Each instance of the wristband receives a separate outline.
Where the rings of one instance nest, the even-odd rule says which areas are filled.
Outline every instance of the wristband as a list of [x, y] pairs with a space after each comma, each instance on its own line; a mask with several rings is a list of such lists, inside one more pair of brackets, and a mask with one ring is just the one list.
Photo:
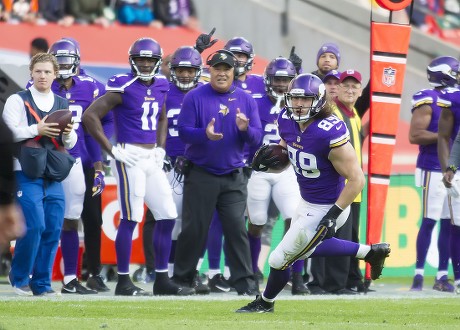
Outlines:
[[327, 213], [325, 217], [325, 218], [327, 217], [331, 218], [336, 219], [339, 217], [343, 210], [338, 206], [335, 204], [334, 204]]

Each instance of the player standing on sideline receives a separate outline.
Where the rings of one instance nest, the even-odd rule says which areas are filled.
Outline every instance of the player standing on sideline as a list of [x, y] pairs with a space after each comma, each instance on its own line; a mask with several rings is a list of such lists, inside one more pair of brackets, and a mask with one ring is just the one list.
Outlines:
[[[459, 179], [456, 173], [459, 165], [459, 145], [460, 119], [460, 89], [457, 87], [448, 87], [443, 89], [438, 98], [438, 105], [442, 108], [438, 124], [438, 138], [437, 151], [443, 177], [442, 181], [447, 189], [450, 196], [449, 201], [449, 206], [451, 210], [450, 254], [454, 276], [455, 284], [455, 292], [460, 294], [460, 196]], [[456, 59], [452, 58], [446, 63], [442, 63], [439, 68], [446, 75], [445, 79], [454, 85], [453, 80], [457, 80], [457, 85], [460, 81], [459, 74], [459, 63]], [[456, 137], [453, 145], [451, 149], [453, 137]]]
[[[97, 100], [88, 108], [83, 117], [85, 126], [91, 134], [114, 159], [112, 163], [118, 186], [118, 197], [121, 213], [121, 219], [115, 243], [118, 269], [118, 281], [114, 295], [134, 296], [139, 295], [148, 295], [148, 293], [134, 285], [129, 276], [129, 268], [133, 231], [138, 222], [142, 221], [144, 213], [144, 201], [156, 220], [154, 232], [154, 240], [156, 273], [153, 291], [155, 295], [189, 295], [194, 293], [193, 289], [179, 287], [170, 281], [167, 271], [171, 245], [171, 234], [177, 214], [170, 186], [163, 168], [165, 153], [164, 147], [166, 138], [167, 120], [163, 102], [170, 86], [164, 76], [156, 76], [161, 62], [162, 52], [160, 45], [152, 38], [140, 38], [133, 43], [129, 50], [129, 61], [133, 72], [126, 74], [120, 74], [109, 79], [106, 94]], [[104, 134], [100, 121], [110, 110], [114, 111], [117, 134], [117, 145], [113, 146]]]
[[[278, 121], [281, 140], [280, 144], [288, 149], [290, 161], [294, 167], [301, 193], [302, 199], [288, 231], [270, 256], [269, 261], [271, 267], [266, 288], [263, 293], [252, 302], [236, 311], [243, 313], [262, 313], [274, 311], [274, 300], [289, 280], [289, 267], [296, 259], [322, 255], [348, 255], [363, 259], [370, 263], [372, 278], [376, 279], [380, 276], [385, 259], [391, 250], [386, 242], [369, 246], [334, 238], [335, 230], [343, 225], [349, 213], [349, 206], [363, 187], [365, 179], [361, 168], [356, 158], [356, 154], [349, 142], [349, 133], [343, 122], [331, 114], [331, 110], [327, 105], [324, 85], [319, 78], [311, 74], [301, 74], [292, 80], [285, 96], [285, 109], [281, 112]], [[270, 167], [266, 160], [256, 156], [253, 162], [254, 170], [260, 170], [260, 165]]]
[[[172, 55], [170, 63], [170, 69], [171, 81], [165, 104], [168, 121], [168, 132], [166, 140], [166, 153], [171, 159], [173, 165], [176, 163], [177, 157], [184, 156], [185, 152], [185, 143], [179, 138], [178, 124], [178, 120], [185, 94], [203, 84], [199, 82], [202, 68], [202, 59], [200, 54], [194, 47], [186, 46], [178, 48]], [[175, 171], [169, 171], [167, 175], [173, 191], [173, 196], [176, 206], [178, 214], [172, 235], [172, 243], [171, 254], [169, 262], [169, 273], [173, 276], [175, 249], [178, 236], [181, 230], [182, 216], [183, 181], [178, 181]], [[201, 282], [199, 275], [197, 270], [195, 275], [193, 287], [198, 294], [208, 294], [210, 291], [209, 287]]]
[[252, 294], [257, 291], [251, 267], [249, 246], [244, 218], [246, 205], [248, 177], [244, 170], [243, 148], [246, 143], [251, 145], [259, 143], [261, 138], [261, 126], [256, 103], [249, 95], [234, 85], [236, 59], [231, 52], [223, 49], [210, 55], [206, 63], [210, 66], [211, 82], [189, 92], [185, 97], [178, 119], [179, 136], [186, 144], [185, 155], [190, 163], [190, 171], [185, 177], [183, 203], [182, 229], [177, 242], [174, 271], [174, 279], [182, 284], [191, 285], [195, 274], [197, 263], [204, 248], [213, 212], [217, 210], [222, 225], [227, 247], [226, 251], [231, 274], [231, 282], [239, 294]]
[[440, 229], [438, 239], [438, 251], [439, 259], [438, 270], [433, 290], [453, 292], [455, 287], [448, 281], [449, 247], [451, 224], [447, 193], [444, 186], [440, 184], [443, 176], [437, 150], [438, 134], [438, 123], [441, 112], [438, 100], [444, 89], [457, 86], [457, 73], [459, 66], [459, 61], [452, 57], [442, 56], [431, 61], [427, 68], [427, 74], [431, 89], [423, 89], [412, 96], [412, 115], [409, 133], [409, 142], [419, 145], [419, 153], [417, 158], [415, 178], [415, 185], [423, 188], [422, 208], [423, 216], [416, 243], [416, 257], [415, 274], [410, 291], [419, 291], [423, 290], [424, 268], [429, 247], [431, 243], [432, 232], [438, 220], [440, 221]]
[[[24, 214], [27, 230], [25, 235], [16, 241], [9, 281], [18, 295], [56, 295], [51, 286], [51, 271], [58, 245], [63, 221], [65, 204], [62, 184], [49, 176], [37, 173], [37, 178], [26, 175], [19, 160], [15, 159], [14, 167], [18, 184], [16, 195]], [[40, 53], [31, 58], [29, 67], [33, 85], [27, 89], [11, 96], [7, 99], [2, 116], [12, 132], [16, 142], [36, 141], [46, 148], [57, 149], [56, 144], [63, 146], [68, 149], [72, 148], [77, 142], [77, 136], [70, 123], [61, 135], [56, 123], [46, 123], [47, 116], [56, 110], [68, 108], [68, 101], [52, 93], [51, 86], [59, 71], [59, 66], [53, 54]], [[21, 160], [22, 164], [29, 163], [32, 157]]]
[[[256, 274], [258, 270], [258, 261], [261, 248], [261, 241], [262, 229], [267, 222], [269, 205], [272, 197], [284, 220], [290, 221], [294, 214], [301, 197], [293, 168], [289, 167], [281, 173], [254, 172], [248, 182], [248, 199], [247, 206], [249, 219], [248, 234], [250, 244], [253, 269]], [[263, 136], [262, 145], [274, 143], [279, 143], [280, 139], [278, 132], [277, 120], [281, 107], [284, 107], [284, 94], [287, 90], [290, 82], [296, 75], [296, 70], [293, 64], [285, 58], [279, 57], [270, 62], [267, 66], [264, 73], [264, 80], [266, 92], [262, 98], [255, 98], [257, 103], [263, 130]], [[303, 283], [302, 271], [303, 263], [293, 270], [291, 293], [295, 295], [301, 295], [310, 293]], [[249, 160], [251, 160], [260, 145], [251, 148]]]

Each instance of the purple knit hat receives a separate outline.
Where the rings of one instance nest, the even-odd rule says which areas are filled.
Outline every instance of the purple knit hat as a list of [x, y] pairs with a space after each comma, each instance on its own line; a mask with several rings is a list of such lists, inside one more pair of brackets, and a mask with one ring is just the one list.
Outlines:
[[328, 52], [334, 54], [337, 60], [337, 64], [339, 67], [340, 63], [340, 53], [338, 45], [334, 43], [324, 43], [320, 48], [317, 54], [317, 64], [321, 55]]

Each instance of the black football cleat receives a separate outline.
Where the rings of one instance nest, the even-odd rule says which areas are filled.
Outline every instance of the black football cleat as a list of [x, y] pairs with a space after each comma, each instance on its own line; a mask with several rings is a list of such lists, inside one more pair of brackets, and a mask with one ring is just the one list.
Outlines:
[[106, 292], [111, 290], [105, 285], [104, 280], [101, 275], [94, 275], [90, 277], [87, 280], [86, 286], [90, 289], [94, 290], [98, 292]]
[[274, 302], [272, 303], [264, 301], [260, 295], [258, 295], [255, 300], [251, 302], [245, 306], [235, 311], [237, 313], [273, 313], [274, 311]]
[[217, 274], [210, 279], [209, 278], [208, 283], [209, 288], [210, 286], [211, 292], [224, 293], [230, 292], [231, 288], [225, 279], [222, 274]]
[[364, 257], [365, 262], [369, 263], [371, 268], [371, 279], [374, 280], [378, 279], [380, 276], [384, 267], [385, 260], [389, 255], [391, 251], [389, 243], [378, 243], [376, 244], [372, 244], [370, 252]]
[[75, 278], [67, 284], [64, 284], [61, 290], [61, 293], [66, 294], [79, 294], [83, 295], [90, 294], [97, 294], [98, 292], [94, 290], [89, 289], [85, 287], [79, 282], [77, 278]]
[[292, 275], [292, 284], [291, 291], [292, 295], [309, 295], [310, 291], [304, 283], [303, 280], [302, 274], [295, 271]]
[[118, 296], [152, 296], [152, 294], [138, 287], [131, 283], [127, 285], [119, 285], [117, 282], [117, 285], [115, 289], [115, 295]]
[[194, 295], [195, 293], [195, 289], [188, 287], [183, 287], [176, 284], [170, 280], [164, 281], [158, 281], [158, 280], [154, 282], [153, 287], [153, 291], [154, 295], [171, 296], [171, 295], [178, 296], [185, 296]]
[[206, 277], [205, 283], [197, 270], [196, 272], [192, 282], [191, 288], [195, 290], [196, 294], [202, 295], [206, 295], [210, 293], [211, 289], [210, 290], [209, 284]]

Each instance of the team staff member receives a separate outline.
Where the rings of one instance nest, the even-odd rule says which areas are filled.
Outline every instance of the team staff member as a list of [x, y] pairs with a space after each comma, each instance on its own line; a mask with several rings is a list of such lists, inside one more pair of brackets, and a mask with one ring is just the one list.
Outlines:
[[243, 148], [245, 143], [255, 145], [259, 143], [262, 135], [260, 120], [255, 102], [252, 97], [234, 85], [236, 59], [232, 53], [226, 50], [220, 50], [211, 55], [207, 63], [210, 67], [211, 82], [186, 93], [178, 120], [179, 135], [186, 144], [185, 155], [190, 162], [191, 169], [185, 179], [184, 186], [182, 229], [177, 242], [174, 272], [174, 278], [181, 283], [190, 285], [193, 279], [198, 261], [205, 246], [209, 227], [214, 210], [218, 212], [222, 225], [227, 247], [226, 251], [231, 274], [231, 282], [239, 294], [254, 294], [256, 290], [252, 269], [247, 233], [244, 218], [244, 214], [246, 206], [248, 177], [243, 170], [244, 166]]
[[[51, 271], [57, 249], [64, 216], [64, 194], [61, 182], [46, 177], [31, 178], [25, 174], [18, 160], [15, 160], [16, 177], [18, 182], [17, 197], [25, 217], [27, 231], [24, 237], [17, 239], [9, 279], [17, 295], [56, 295], [51, 286]], [[64, 130], [62, 138], [58, 138], [60, 131], [54, 123], [45, 123], [47, 115], [59, 109], [68, 108], [67, 100], [56, 95], [51, 90], [51, 86], [58, 73], [59, 67], [54, 55], [41, 53], [32, 57], [29, 68], [33, 82], [33, 86], [8, 98], [4, 108], [3, 117], [6, 123], [13, 132], [14, 140], [18, 142], [40, 137], [40, 144], [48, 146], [54, 145], [52, 138], [69, 150], [77, 143], [77, 136], [71, 124]]]

